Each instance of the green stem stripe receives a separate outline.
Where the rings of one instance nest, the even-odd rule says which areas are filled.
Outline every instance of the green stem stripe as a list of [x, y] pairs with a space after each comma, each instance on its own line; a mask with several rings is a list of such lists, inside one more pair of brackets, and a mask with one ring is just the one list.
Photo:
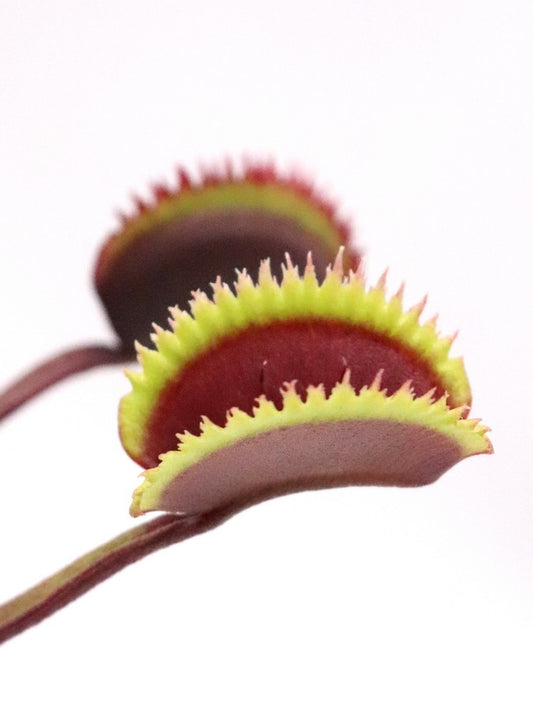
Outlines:
[[166, 514], [125, 532], [83, 556], [45, 580], [0, 607], [0, 644], [4, 642], [46, 618], [112, 575], [134, 562], [155, 551], [218, 526], [243, 507], [233, 506], [204, 514], [192, 516], [182, 516], [171, 514]]

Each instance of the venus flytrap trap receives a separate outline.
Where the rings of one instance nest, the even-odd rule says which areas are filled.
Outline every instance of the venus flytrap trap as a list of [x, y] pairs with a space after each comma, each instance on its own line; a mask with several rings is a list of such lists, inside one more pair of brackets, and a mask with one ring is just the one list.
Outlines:
[[[304, 265], [307, 250], [312, 250], [318, 265], [325, 267], [334, 257], [340, 245], [349, 245], [350, 229], [338, 216], [336, 207], [316, 190], [310, 182], [295, 174], [285, 176], [269, 163], [248, 163], [240, 167], [227, 161], [220, 170], [202, 171], [198, 180], [194, 180], [183, 168], [177, 168], [175, 186], [153, 185], [150, 201], [134, 197], [134, 207], [130, 215], [120, 215], [120, 226], [107, 240], [98, 254], [94, 275], [94, 286], [118, 339], [115, 345], [100, 344], [75, 347], [45, 361], [0, 393], [0, 420], [52, 385], [72, 375], [97, 366], [131, 361], [135, 358], [134, 341], [147, 342], [153, 322], [164, 322], [168, 306], [186, 302], [192, 289], [207, 289], [216, 276], [231, 282], [236, 267], [255, 271], [261, 258], [272, 257], [278, 265], [287, 249], [297, 264]], [[346, 267], [358, 265], [359, 256], [355, 250], [346, 249]]]
[[384, 280], [369, 288], [359, 271], [346, 270], [343, 249], [320, 280], [314, 259], [307, 255], [302, 275], [288, 255], [279, 281], [271, 271], [269, 260], [261, 262], [257, 282], [241, 269], [233, 289], [221, 279], [213, 281], [211, 298], [202, 291], [194, 291], [190, 312], [172, 308], [169, 331], [157, 327], [152, 337], [155, 348], [137, 347], [141, 370], [128, 373], [133, 390], [121, 400], [119, 419], [121, 440], [128, 454], [145, 468], [144, 479], [134, 492], [130, 511], [135, 517], [152, 510], [166, 512], [101, 546], [42, 583], [0, 607], [0, 642], [42, 620], [110, 575], [157, 549], [211, 529], [246, 508], [270, 498], [304, 490], [353, 485], [419, 486], [431, 483], [465, 457], [493, 451], [485, 428], [477, 419], [467, 419], [472, 397], [462, 360], [448, 355], [453, 339], [439, 336], [434, 319], [420, 323], [424, 302], [404, 311], [401, 291], [387, 299]]
[[[130, 345], [136, 340], [147, 342], [154, 321], [161, 324], [166, 319], [168, 306], [186, 303], [194, 289], [209, 289], [209, 283], [218, 277], [231, 284], [236, 268], [255, 272], [262, 258], [270, 257], [277, 268], [287, 250], [301, 267], [305, 264], [307, 252], [311, 250], [319, 267], [323, 268], [334, 259], [339, 247], [350, 245], [350, 229], [338, 216], [336, 207], [319, 193], [310, 182], [295, 174], [284, 176], [270, 164], [248, 163], [239, 168], [227, 161], [219, 170], [202, 170], [197, 184], [181, 167], [177, 172], [177, 187], [173, 189], [160, 184], [152, 187], [153, 201], [149, 204], [136, 197], [133, 215], [122, 215], [120, 229], [111, 236], [101, 251], [95, 268], [95, 285], [110, 320], [123, 343]], [[346, 248], [346, 268], [357, 266], [360, 256], [350, 248]]]

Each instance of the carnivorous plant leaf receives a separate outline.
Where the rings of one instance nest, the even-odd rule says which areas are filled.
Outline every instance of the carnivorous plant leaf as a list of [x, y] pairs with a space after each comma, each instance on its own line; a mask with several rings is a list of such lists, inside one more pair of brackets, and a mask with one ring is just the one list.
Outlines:
[[360, 257], [351, 244], [349, 226], [338, 217], [336, 207], [306, 180], [296, 175], [285, 177], [270, 164], [250, 164], [240, 169], [228, 162], [218, 171], [204, 171], [197, 183], [181, 167], [177, 172], [177, 188], [171, 188], [160, 184], [155, 186], [149, 203], [136, 198], [134, 214], [123, 217], [120, 228], [110, 237], [101, 250], [95, 269], [95, 286], [114, 328], [124, 344], [132, 345], [135, 339], [146, 343], [154, 321], [159, 323], [166, 317], [168, 306], [187, 302], [193, 289], [206, 289], [218, 275], [223, 281], [232, 281], [236, 268], [255, 271], [261, 259], [270, 257], [276, 266], [282, 261], [284, 253], [289, 251], [296, 264], [304, 266], [307, 252], [312, 249], [317, 266], [322, 269], [333, 260], [340, 246], [346, 246], [345, 267], [356, 267]]
[[217, 274], [228, 280], [233, 278], [235, 267], [255, 270], [260, 259], [270, 256], [278, 263], [285, 251], [291, 250], [296, 263], [304, 263], [307, 250], [314, 250], [316, 263], [325, 268], [341, 245], [346, 245], [345, 267], [356, 266], [361, 258], [350, 242], [350, 231], [347, 223], [339, 218], [334, 204], [315, 189], [309, 181], [295, 174], [285, 176], [270, 164], [251, 163], [240, 168], [228, 161], [219, 172], [204, 172], [196, 183], [183, 168], [177, 168], [177, 187], [154, 186], [150, 202], [136, 198], [132, 215], [122, 217], [120, 227], [106, 240], [99, 253], [94, 272], [94, 286], [120, 342], [113, 345], [84, 345], [69, 349], [43, 362], [0, 392], [0, 420], [49, 387], [73, 374], [102, 365], [127, 362], [135, 357], [134, 339], [147, 342], [152, 323], [164, 319], [168, 305], [186, 302], [193, 288], [207, 288]]

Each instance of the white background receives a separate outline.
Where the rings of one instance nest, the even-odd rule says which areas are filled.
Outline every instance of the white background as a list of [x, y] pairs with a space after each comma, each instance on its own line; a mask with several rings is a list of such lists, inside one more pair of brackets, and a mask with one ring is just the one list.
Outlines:
[[[2, 320], [0, 385], [59, 347], [113, 338], [90, 284], [97, 247], [115, 226], [114, 209], [128, 207], [131, 190], [145, 194], [149, 181], [170, 176], [176, 162], [191, 168], [229, 156], [275, 157], [281, 167], [303, 166], [353, 219], [373, 279], [388, 265], [393, 288], [406, 279], [408, 304], [430, 291], [428, 316], [438, 309], [444, 333], [461, 329], [454, 353], [464, 355], [474, 394], [474, 413], [492, 427], [496, 455], [465, 460], [433, 486], [421, 490], [349, 489], [292, 496], [253, 508], [216, 530], [145, 559], [0, 649], [0, 702], [2, 709], [171, 708], [190, 709], [532, 709], [533, 484], [531, 454], [533, 147], [533, 6], [528, 0], [368, 1], [201, 2], [3, 1], [0, 6], [0, 292]], [[0, 599], [6, 599], [132, 524], [127, 512], [138, 469], [122, 451], [116, 433], [116, 403], [130, 387], [117, 367], [74, 378], [46, 394], [1, 425]]]

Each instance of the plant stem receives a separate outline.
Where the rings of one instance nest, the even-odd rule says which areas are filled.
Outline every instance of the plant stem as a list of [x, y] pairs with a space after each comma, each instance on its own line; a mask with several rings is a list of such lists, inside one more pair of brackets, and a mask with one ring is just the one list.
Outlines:
[[243, 508], [243, 505], [233, 506], [203, 514], [187, 516], [174, 514], [166, 514], [134, 528], [120, 535], [79, 558], [69, 565], [25, 592], [0, 606], [0, 644], [43, 620], [112, 575], [134, 562], [159, 549], [202, 533], [219, 525]]
[[63, 352], [43, 362], [17, 380], [0, 393], [0, 421], [16, 410], [28, 401], [48, 388], [74, 374], [82, 372], [98, 366], [116, 363], [125, 363], [133, 359], [131, 352], [120, 349], [97, 345], [92, 345], [73, 348]]

